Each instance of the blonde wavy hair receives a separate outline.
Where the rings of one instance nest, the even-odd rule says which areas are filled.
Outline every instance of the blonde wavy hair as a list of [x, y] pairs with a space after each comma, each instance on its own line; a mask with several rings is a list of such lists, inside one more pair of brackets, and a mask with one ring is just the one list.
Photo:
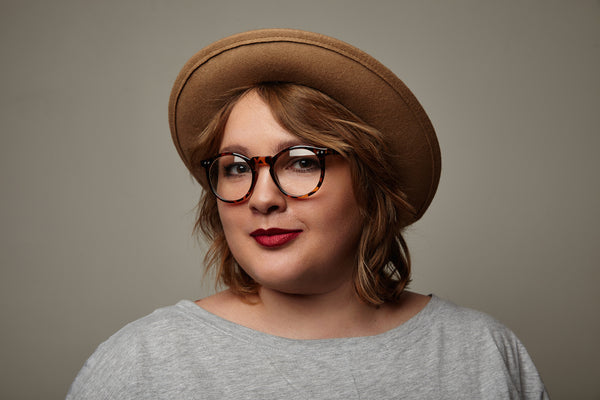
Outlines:
[[[198, 138], [192, 153], [193, 173], [207, 189], [200, 161], [218, 153], [225, 126], [232, 109], [240, 98], [250, 91], [256, 92], [269, 106], [277, 122], [288, 131], [302, 139], [306, 144], [332, 148], [348, 161], [351, 170], [354, 192], [363, 220], [363, 228], [356, 256], [356, 267], [354, 271], [354, 287], [359, 298], [366, 303], [376, 306], [386, 302], [398, 302], [403, 291], [410, 281], [411, 267], [409, 252], [402, 233], [414, 211], [408, 202], [395, 173], [395, 167], [391, 161], [394, 155], [388, 153], [381, 133], [361, 120], [342, 105], [320, 91], [304, 86], [288, 83], [263, 83], [231, 91], [223, 100], [225, 105], [221, 108]], [[217, 199], [209, 190], [205, 190], [199, 201], [194, 232], [196, 236], [204, 236], [210, 244], [205, 260], [207, 270], [215, 273], [216, 285], [223, 284], [239, 295], [244, 296], [257, 293], [259, 284], [252, 279], [235, 260], [227, 244], [217, 209]]]

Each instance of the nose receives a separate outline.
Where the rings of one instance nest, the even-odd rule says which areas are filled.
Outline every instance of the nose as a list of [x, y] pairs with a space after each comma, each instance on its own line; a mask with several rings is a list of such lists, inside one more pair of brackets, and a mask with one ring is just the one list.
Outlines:
[[269, 172], [269, 166], [257, 168], [257, 173], [256, 182], [248, 203], [252, 211], [262, 214], [268, 214], [285, 210], [287, 203], [287, 198], [279, 189], [273, 180]]

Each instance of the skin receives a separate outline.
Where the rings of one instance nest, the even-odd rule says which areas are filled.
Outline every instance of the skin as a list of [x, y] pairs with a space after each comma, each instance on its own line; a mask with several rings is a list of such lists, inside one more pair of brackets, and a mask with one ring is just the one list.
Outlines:
[[[197, 301], [198, 305], [223, 318], [263, 332], [290, 338], [305, 339], [364, 336], [382, 333], [406, 321], [424, 307], [429, 297], [406, 292], [400, 303], [375, 308], [362, 303], [356, 295], [353, 287], [352, 272], [355, 265], [356, 250], [362, 227], [362, 220], [352, 189], [350, 169], [346, 161], [339, 156], [327, 156], [324, 182], [320, 190], [308, 199], [292, 199], [280, 192], [271, 178], [267, 167], [260, 167], [255, 188], [249, 200], [240, 204], [218, 203], [219, 214], [228, 244], [235, 258], [243, 269], [260, 285], [259, 293], [253, 298], [244, 300], [228, 291]], [[256, 94], [251, 92], [242, 98], [233, 109], [225, 128], [220, 151], [236, 151], [251, 157], [273, 155], [285, 147], [302, 143], [299, 138], [286, 131], [274, 119], [269, 108]], [[257, 242], [249, 233], [261, 229], [276, 228], [302, 230], [297, 237], [281, 246], [266, 247]]]

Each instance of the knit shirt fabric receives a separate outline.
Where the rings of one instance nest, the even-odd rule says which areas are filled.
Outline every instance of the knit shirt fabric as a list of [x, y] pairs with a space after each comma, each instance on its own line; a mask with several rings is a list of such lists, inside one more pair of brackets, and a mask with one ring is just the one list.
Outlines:
[[159, 309], [147, 316], [127, 325], [99, 346], [83, 367], [70, 388], [66, 399], [287, 399], [547, 399], [548, 395], [533, 363], [523, 345], [508, 328], [483, 313], [460, 307], [433, 295], [426, 307], [408, 321], [393, 329], [375, 336], [311, 340], [294, 340], [262, 333], [221, 318], [199, 307], [193, 301], [183, 300], [175, 305]]

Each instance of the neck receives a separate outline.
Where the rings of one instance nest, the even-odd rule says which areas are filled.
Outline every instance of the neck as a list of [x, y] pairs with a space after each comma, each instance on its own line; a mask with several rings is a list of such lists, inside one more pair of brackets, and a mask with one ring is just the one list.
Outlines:
[[322, 294], [303, 295], [289, 294], [265, 288], [260, 289], [258, 295], [258, 304], [254, 306], [262, 324], [261, 330], [280, 336], [297, 339], [318, 339], [342, 337], [365, 336], [376, 333], [378, 309], [362, 302], [355, 293], [354, 289], [351, 284], [346, 284], [336, 290]]
[[328, 293], [315, 295], [293, 295], [262, 288], [256, 296], [244, 299], [227, 290], [197, 301], [199, 306], [225, 319], [258, 331], [273, 335], [294, 339], [321, 339], [378, 335], [405, 322], [421, 310], [429, 302], [429, 297], [409, 292], [404, 292], [398, 304], [385, 304], [379, 307], [370, 306], [360, 301], [350, 284]]

